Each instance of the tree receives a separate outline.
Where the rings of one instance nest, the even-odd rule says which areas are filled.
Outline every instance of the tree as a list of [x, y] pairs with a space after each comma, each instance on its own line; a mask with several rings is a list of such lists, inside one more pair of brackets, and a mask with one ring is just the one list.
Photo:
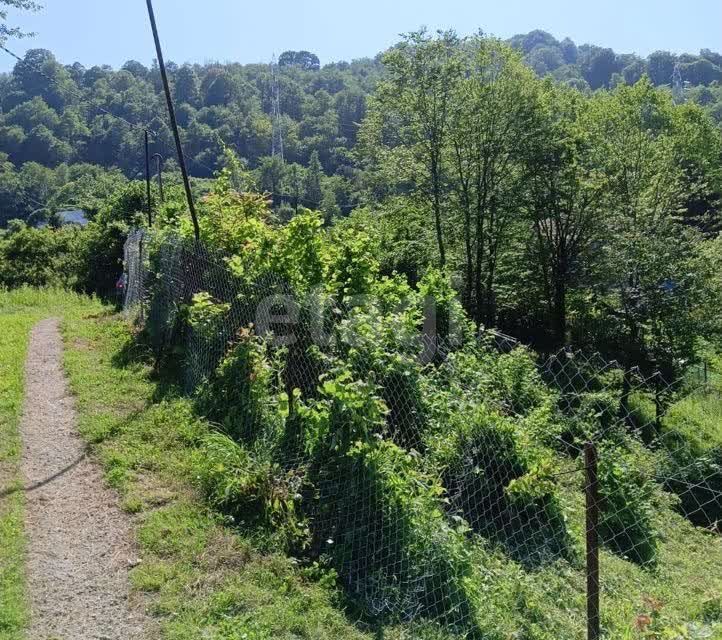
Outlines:
[[206, 106], [214, 106], [225, 105], [231, 102], [234, 95], [235, 86], [232, 78], [228, 72], [222, 68], [216, 68], [207, 74], [202, 84], [201, 90], [204, 96], [204, 102]]
[[24, 102], [16, 107], [8, 113], [5, 119], [6, 124], [20, 126], [24, 131], [29, 131], [35, 127], [39, 126], [43, 126], [51, 130], [57, 129], [60, 124], [60, 119], [57, 113], [51, 108], [45, 102], [41, 97], [36, 97], [31, 100]]
[[668, 94], [655, 90], [650, 81], [644, 79], [633, 87], [621, 86], [613, 94], [599, 96], [590, 104], [591, 112], [589, 128], [597, 155], [596, 161], [608, 178], [607, 206], [612, 215], [608, 216], [603, 266], [595, 280], [598, 294], [606, 310], [609, 326], [618, 326], [619, 332], [613, 340], [619, 356], [625, 362], [662, 368], [672, 380], [676, 359], [690, 356], [693, 339], [689, 332], [690, 296], [697, 287], [688, 271], [698, 238], [696, 232], [680, 224], [679, 212], [685, 200], [684, 174], [676, 159], [674, 139], [672, 135], [674, 106]]
[[289, 194], [290, 204], [293, 209], [295, 214], [298, 214], [301, 200], [304, 196], [305, 170], [304, 167], [296, 163], [289, 165], [286, 174], [286, 182], [284, 186], [285, 192]]
[[62, 110], [67, 103], [71, 102], [76, 87], [69, 72], [58, 63], [51, 52], [43, 49], [32, 49], [27, 52], [22, 60], [17, 62], [13, 71], [13, 79], [17, 87], [30, 98], [37, 96], [42, 97], [46, 103], [57, 111]]
[[677, 63], [677, 59], [675, 55], [667, 51], [656, 51], [649, 55], [647, 62], [648, 70], [651, 81], [655, 86], [666, 85], [671, 85], [675, 67]]
[[22, 128], [15, 125], [0, 127], [0, 146], [4, 151], [12, 157], [19, 153], [22, 148], [25, 138], [25, 134]]
[[137, 78], [141, 79], [145, 79], [149, 76], [149, 71], [147, 67], [141, 63], [135, 60], [127, 60], [120, 69], [127, 71]]
[[603, 209], [602, 204], [607, 182], [594, 165], [590, 139], [586, 131], [587, 101], [575, 91], [547, 86], [545, 93], [543, 132], [534, 139], [535, 147], [527, 156], [525, 169], [529, 191], [527, 208], [536, 240], [536, 263], [541, 273], [544, 292], [549, 309], [556, 346], [567, 344], [567, 299], [568, 291], [581, 270], [579, 262], [584, 257], [593, 238], [601, 236]]
[[521, 50], [524, 54], [528, 54], [538, 47], [549, 47], [556, 48], [559, 44], [555, 37], [543, 30], [534, 30], [526, 34], [522, 34], [514, 36], [510, 39], [509, 43], [513, 48]]
[[453, 31], [438, 33], [435, 38], [423, 30], [405, 35], [403, 41], [384, 56], [388, 79], [380, 85], [372, 106], [375, 111], [374, 119], [368, 120], [370, 132], [375, 131], [376, 143], [383, 144], [384, 128], [390, 124], [397, 129], [397, 146], [410, 153], [415, 165], [413, 171], [420, 195], [430, 198], [440, 266], [445, 266], [447, 261], [442, 206], [445, 183], [443, 153], [448, 144], [451, 97], [461, 76], [461, 67], [458, 55], [459, 39]]
[[559, 47], [564, 59], [565, 63], [570, 64], [576, 64], [578, 57], [578, 50], [576, 44], [569, 38], [567, 37], [560, 43]]
[[633, 85], [637, 83], [647, 71], [647, 66], [643, 60], [636, 60], [624, 68], [622, 72], [625, 83], [629, 85]]
[[610, 81], [612, 74], [618, 70], [616, 55], [612, 49], [599, 47], [591, 45], [586, 45], [580, 53], [580, 64], [584, 77], [590, 85], [592, 89], [596, 89], [609, 86]]
[[460, 226], [462, 230], [465, 280], [464, 302], [478, 325], [494, 326], [496, 319], [496, 278], [499, 256], [509, 237], [519, 194], [523, 188], [523, 174], [519, 170], [520, 163], [538, 129], [538, 94], [536, 81], [517, 54], [497, 40], [477, 37], [467, 46], [471, 56], [466, 60], [464, 79], [456, 86], [450, 111], [449, 140], [445, 154], [453, 196], [461, 214]]
[[722, 201], [722, 168], [718, 159], [722, 156], [722, 138], [718, 128], [709, 116], [698, 105], [688, 102], [673, 110], [671, 133], [674, 146], [674, 152], [683, 173], [682, 179], [684, 190], [684, 210], [683, 221], [710, 237], [722, 230], [722, 215], [720, 211], [720, 205]]
[[280, 205], [283, 199], [282, 188], [285, 175], [285, 166], [281, 157], [277, 156], [268, 156], [262, 159], [258, 170], [259, 174], [259, 184], [262, 191], [271, 194], [274, 205], [276, 206]]
[[319, 157], [318, 152], [314, 151], [311, 156], [304, 183], [304, 197], [306, 206], [311, 209], [315, 210], [319, 210], [323, 197], [322, 184], [321, 184], [323, 172]]
[[10, 7], [15, 9], [19, 9], [31, 11], [36, 11], [40, 9], [40, 5], [32, 0], [0, 0], [0, 44], [2, 44], [10, 38], [21, 38], [31, 34], [25, 33], [17, 27], [11, 27], [6, 23], [7, 17], [7, 10], [3, 7]]
[[708, 48], [700, 49], [700, 57], [708, 60], [718, 67], [722, 67], [722, 53], [712, 51]]
[[21, 153], [22, 158], [28, 160], [40, 157], [44, 158], [46, 164], [53, 167], [61, 163], [71, 160], [73, 155], [73, 148], [67, 143], [57, 138], [48, 128], [43, 125], [39, 125], [31, 130], [27, 135], [24, 141]]
[[192, 106], [198, 106], [200, 97], [198, 76], [192, 66], [188, 65], [182, 65], [176, 74], [174, 80], [175, 98], [178, 104], [182, 104], [186, 103]]
[[278, 62], [279, 67], [296, 66], [304, 70], [313, 71], [318, 71], [320, 68], [320, 62], [318, 57], [313, 53], [306, 51], [285, 51], [280, 55]]
[[533, 69], [538, 76], [542, 77], [560, 67], [564, 64], [564, 60], [559, 49], [555, 47], [541, 46], [532, 50], [526, 57], [527, 64]]
[[693, 85], [709, 85], [716, 81], [722, 81], [722, 69], [707, 59], [702, 58], [690, 63], [680, 64], [680, 71], [683, 79]]

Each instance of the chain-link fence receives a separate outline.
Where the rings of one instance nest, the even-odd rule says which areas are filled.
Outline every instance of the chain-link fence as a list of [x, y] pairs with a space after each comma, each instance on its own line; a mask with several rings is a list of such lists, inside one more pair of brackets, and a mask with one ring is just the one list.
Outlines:
[[269, 269], [259, 273], [197, 244], [173, 237], [153, 238], [134, 231], [126, 244], [125, 311], [137, 317], [159, 363], [175, 358], [182, 388], [219, 431], [204, 443], [208, 465], [199, 482], [211, 500], [243, 526], [259, 527], [305, 567], [334, 572], [344, 592], [347, 611], [382, 637], [445, 638], [577, 638], [586, 637], [641, 638], [722, 637], [722, 576], [722, 404], [717, 373], [697, 364], [674, 381], [593, 355], [564, 350], [542, 361], [508, 335], [472, 330], [456, 303], [425, 298], [386, 282], [371, 295], [333, 297], [322, 287], [287, 281]]

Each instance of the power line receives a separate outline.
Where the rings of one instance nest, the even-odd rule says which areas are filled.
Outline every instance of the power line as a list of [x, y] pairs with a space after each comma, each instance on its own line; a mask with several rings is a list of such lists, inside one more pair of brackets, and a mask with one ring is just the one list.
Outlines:
[[193, 225], [196, 242], [200, 240], [200, 231], [193, 199], [189, 175], [187, 169], [172, 98], [160, 40], [153, 7], [152, 0], [146, 0], [149, 17], [155, 45], [160, 72], [166, 99], [171, 126], [176, 146], [178, 160], [183, 179], [184, 186], [187, 202]]

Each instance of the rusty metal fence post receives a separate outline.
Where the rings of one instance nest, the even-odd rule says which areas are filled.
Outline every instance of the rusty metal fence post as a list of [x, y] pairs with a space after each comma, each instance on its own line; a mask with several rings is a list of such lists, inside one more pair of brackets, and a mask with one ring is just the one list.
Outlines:
[[585, 444], [584, 451], [585, 458], [586, 480], [585, 492], [586, 496], [586, 568], [587, 590], [587, 634], [588, 640], [600, 640], [600, 586], [599, 563], [599, 539], [598, 535], [599, 515], [598, 455], [595, 443], [590, 441]]

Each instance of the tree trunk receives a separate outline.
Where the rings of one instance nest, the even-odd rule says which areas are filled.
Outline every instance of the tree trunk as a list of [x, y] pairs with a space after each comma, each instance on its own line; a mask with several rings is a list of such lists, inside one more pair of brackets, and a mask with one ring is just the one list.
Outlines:
[[443, 234], [441, 215], [441, 208], [440, 179], [439, 172], [438, 159], [433, 155], [431, 163], [431, 171], [433, 195], [433, 204], [437, 242], [439, 253], [439, 262], [442, 269], [446, 267], [446, 255]]
[[562, 347], [566, 345], [567, 339], [567, 324], [566, 301], [567, 293], [568, 261], [566, 253], [566, 244], [562, 241], [560, 244], [558, 257], [554, 262], [553, 285], [553, 320], [552, 320], [554, 336], [557, 347]]
[[555, 277], [554, 292], [553, 328], [556, 345], [558, 347], [563, 347], [566, 343], [567, 324], [566, 303], [566, 279], [563, 275], [559, 274]]

